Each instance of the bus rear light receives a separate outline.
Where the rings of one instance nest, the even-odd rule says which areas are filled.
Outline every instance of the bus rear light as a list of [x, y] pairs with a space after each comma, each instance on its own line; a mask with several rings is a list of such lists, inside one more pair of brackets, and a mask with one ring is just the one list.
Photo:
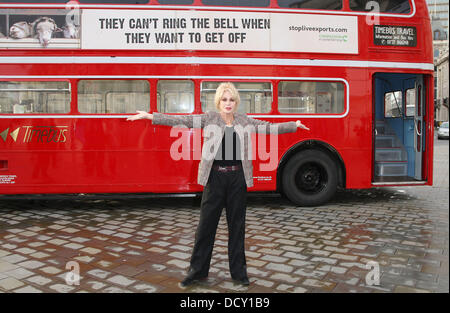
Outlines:
[[0, 170], [7, 170], [8, 168], [8, 160], [0, 160]]

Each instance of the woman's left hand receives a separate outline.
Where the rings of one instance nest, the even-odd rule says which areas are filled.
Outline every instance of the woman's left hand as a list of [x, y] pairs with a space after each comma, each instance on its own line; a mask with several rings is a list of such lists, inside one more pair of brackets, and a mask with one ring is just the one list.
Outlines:
[[302, 124], [300, 120], [297, 120], [296, 123], [297, 127], [300, 128], [307, 130], [311, 130], [309, 128]]

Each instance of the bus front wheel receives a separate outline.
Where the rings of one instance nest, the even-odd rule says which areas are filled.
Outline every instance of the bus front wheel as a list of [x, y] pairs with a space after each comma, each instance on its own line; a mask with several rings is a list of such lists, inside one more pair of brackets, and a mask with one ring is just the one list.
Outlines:
[[336, 162], [326, 153], [319, 150], [305, 150], [292, 157], [287, 163], [283, 171], [282, 180], [283, 191], [288, 198], [297, 205], [304, 206], [314, 206], [323, 204], [330, 200], [334, 195], [337, 189], [338, 181], [338, 172]]

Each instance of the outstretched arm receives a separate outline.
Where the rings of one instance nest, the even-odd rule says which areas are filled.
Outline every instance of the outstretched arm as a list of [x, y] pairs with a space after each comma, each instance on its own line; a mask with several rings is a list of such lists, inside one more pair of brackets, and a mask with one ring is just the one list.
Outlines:
[[133, 121], [141, 119], [148, 119], [152, 120], [152, 123], [158, 125], [163, 125], [172, 126], [183, 125], [189, 128], [200, 128], [204, 127], [205, 120], [206, 118], [206, 114], [177, 115], [172, 115], [157, 113], [150, 114], [146, 112], [142, 111], [137, 111], [138, 114], [132, 116], [126, 119], [129, 121]]
[[309, 131], [309, 128], [302, 124], [300, 120], [298, 120], [295, 122], [273, 123], [265, 121], [255, 119], [248, 117], [249, 123], [256, 127], [256, 132], [260, 133], [271, 134], [279, 134], [296, 132], [298, 127]]

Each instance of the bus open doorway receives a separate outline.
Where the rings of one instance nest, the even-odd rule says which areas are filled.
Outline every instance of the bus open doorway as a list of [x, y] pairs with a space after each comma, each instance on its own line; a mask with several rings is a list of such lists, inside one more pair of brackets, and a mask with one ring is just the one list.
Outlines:
[[424, 158], [426, 147], [425, 107], [426, 93], [423, 74], [389, 73], [375, 73], [373, 81], [374, 85], [374, 109], [373, 140], [374, 152], [373, 183], [381, 185], [388, 184], [398, 184], [425, 183], [426, 179], [423, 174]]

